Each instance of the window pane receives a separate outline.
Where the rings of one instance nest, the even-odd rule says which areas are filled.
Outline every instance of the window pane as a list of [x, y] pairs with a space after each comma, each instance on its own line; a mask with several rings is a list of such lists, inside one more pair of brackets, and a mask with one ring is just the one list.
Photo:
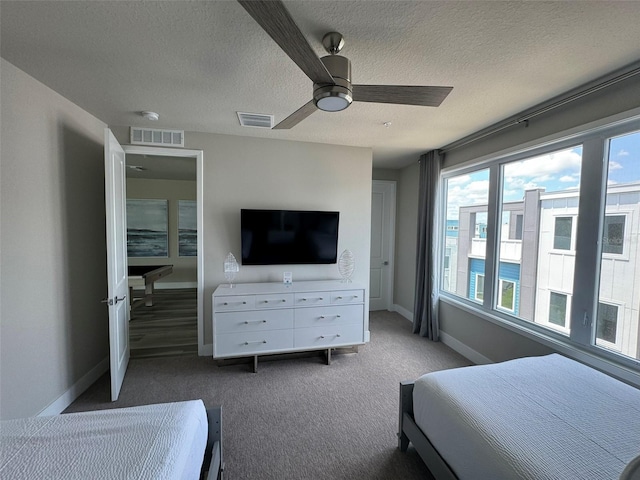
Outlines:
[[484, 297], [484, 275], [476, 275], [475, 296], [476, 300], [478, 300], [483, 301]]
[[615, 344], [616, 342], [618, 307], [614, 305], [599, 303], [598, 307], [597, 326], [597, 339], [606, 341]]
[[623, 253], [624, 234], [625, 224], [625, 216], [619, 215], [607, 215], [605, 218], [603, 238], [603, 253], [619, 254]]
[[640, 203], [640, 131], [609, 139], [607, 184], [605, 214], [603, 221], [602, 255], [600, 267], [599, 304], [594, 336], [596, 345], [635, 359], [640, 359], [640, 293]]
[[513, 311], [514, 309], [514, 302], [515, 298], [514, 296], [515, 286], [514, 282], [500, 280], [500, 292], [499, 305], [503, 308]]
[[573, 279], [575, 260], [574, 242], [579, 203], [580, 170], [582, 165], [582, 146], [578, 146], [546, 154], [503, 164], [503, 174], [498, 276], [502, 280], [495, 306], [502, 311], [549, 328], [558, 331], [558, 326], [563, 327], [561, 333], [569, 334], [568, 314], [567, 310], [573, 288]]
[[572, 217], [558, 217], [555, 219], [554, 240], [554, 244], [552, 248], [562, 250], [570, 250], [571, 248]]
[[549, 315], [549, 323], [563, 327], [567, 326], [566, 325], [567, 301], [567, 295], [559, 294], [554, 292], [550, 292]]
[[[489, 171], [485, 169], [468, 174], [451, 177], [445, 180], [446, 196], [446, 213], [445, 252], [450, 252], [447, 270], [442, 272], [443, 283], [442, 288], [447, 291], [466, 298], [477, 300], [483, 298], [484, 278], [484, 258], [486, 254], [487, 210], [489, 182]], [[478, 286], [477, 277], [482, 276], [482, 284]]]

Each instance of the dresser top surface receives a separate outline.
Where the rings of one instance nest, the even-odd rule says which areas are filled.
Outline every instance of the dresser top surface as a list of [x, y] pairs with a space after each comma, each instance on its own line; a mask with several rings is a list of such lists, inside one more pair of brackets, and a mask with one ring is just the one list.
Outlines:
[[222, 284], [214, 291], [213, 296], [245, 295], [258, 294], [285, 293], [296, 293], [320, 291], [351, 290], [364, 290], [363, 286], [356, 283], [346, 283], [339, 280], [326, 280], [322, 281], [300, 281], [287, 285], [281, 282], [247, 283], [234, 284], [230, 288], [228, 284]]

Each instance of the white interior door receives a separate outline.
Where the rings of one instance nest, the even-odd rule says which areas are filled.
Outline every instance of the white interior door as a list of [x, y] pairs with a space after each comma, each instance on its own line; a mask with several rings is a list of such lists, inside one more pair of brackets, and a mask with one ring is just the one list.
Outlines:
[[128, 324], [128, 307], [129, 303], [126, 297], [128, 293], [126, 219], [126, 174], [125, 153], [108, 127], [105, 131], [105, 193], [106, 215], [108, 296], [104, 301], [108, 304], [109, 316], [110, 364], [111, 384], [111, 401], [117, 400], [124, 378], [128, 364], [130, 354]]
[[390, 310], [393, 294], [393, 269], [395, 225], [395, 207], [396, 185], [394, 181], [374, 181], [372, 185], [372, 211], [371, 234], [370, 283], [370, 310]]

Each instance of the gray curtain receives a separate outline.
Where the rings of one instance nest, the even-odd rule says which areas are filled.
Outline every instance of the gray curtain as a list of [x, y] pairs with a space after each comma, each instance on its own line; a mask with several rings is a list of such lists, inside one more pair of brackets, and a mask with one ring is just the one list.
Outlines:
[[442, 157], [441, 151], [430, 151], [420, 157], [420, 173], [419, 196], [417, 249], [416, 262], [416, 286], [413, 317], [413, 333], [417, 333], [434, 341], [439, 341], [438, 298], [437, 278], [439, 271], [438, 242], [440, 236], [439, 227], [438, 189]]

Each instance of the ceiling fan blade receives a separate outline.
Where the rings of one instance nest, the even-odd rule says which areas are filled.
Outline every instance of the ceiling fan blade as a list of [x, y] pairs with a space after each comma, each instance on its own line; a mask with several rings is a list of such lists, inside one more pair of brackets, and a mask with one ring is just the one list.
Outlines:
[[306, 104], [272, 128], [273, 129], [289, 129], [296, 125], [317, 110], [314, 100], [311, 100]]
[[367, 102], [401, 104], [438, 107], [454, 87], [432, 86], [405, 86], [383, 85], [353, 85], [352, 89], [354, 101]]
[[240, 4], [314, 83], [335, 85], [334, 79], [311, 47], [283, 4], [280, 0], [237, 0]]

